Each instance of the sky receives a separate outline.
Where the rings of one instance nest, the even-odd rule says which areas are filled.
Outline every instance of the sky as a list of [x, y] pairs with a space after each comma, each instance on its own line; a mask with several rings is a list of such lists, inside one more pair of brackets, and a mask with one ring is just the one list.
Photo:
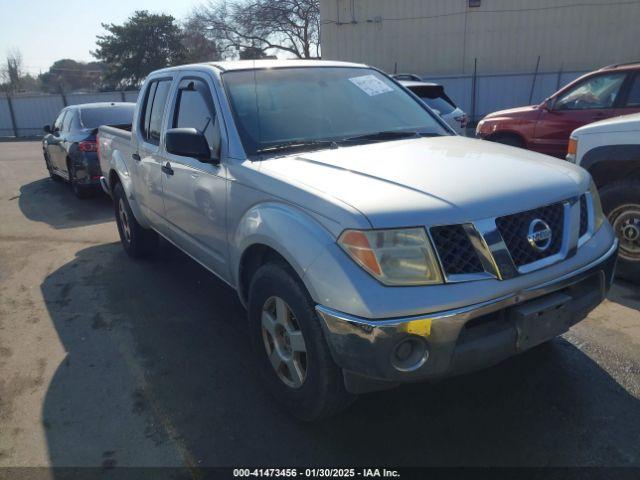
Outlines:
[[95, 36], [105, 32], [100, 23], [123, 23], [136, 10], [148, 10], [154, 13], [168, 13], [180, 20], [184, 18], [194, 6], [205, 3], [205, 0], [43, 0], [0, 0], [0, 60], [2, 62], [10, 50], [17, 49], [21, 52], [25, 71], [34, 74], [47, 71], [53, 62], [59, 59], [68, 58], [80, 61], [90, 61], [95, 60], [89, 53], [96, 48]]

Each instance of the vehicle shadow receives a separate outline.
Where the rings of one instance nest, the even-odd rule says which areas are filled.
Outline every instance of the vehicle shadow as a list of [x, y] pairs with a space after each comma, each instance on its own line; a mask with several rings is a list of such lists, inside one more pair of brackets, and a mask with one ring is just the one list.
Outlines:
[[81, 226], [98, 224], [113, 220], [113, 212], [110, 199], [100, 191], [94, 197], [79, 199], [74, 196], [70, 186], [66, 182], [53, 180], [49, 178], [44, 178], [24, 185], [20, 186], [19, 206], [22, 212], [29, 220], [46, 223], [56, 229], [65, 229]]
[[136, 262], [127, 258], [118, 243], [95, 246], [80, 251], [75, 259], [48, 275], [41, 287], [46, 305], [67, 353], [48, 389], [42, 411], [52, 466], [173, 465], [172, 455], [190, 466], [379, 465], [476, 465], [640, 465], [637, 440], [640, 436], [640, 402], [586, 354], [561, 338], [485, 371], [432, 384], [413, 384], [394, 390], [362, 396], [350, 409], [334, 418], [314, 424], [303, 424], [282, 411], [263, 389], [253, 366], [242, 307], [231, 289], [180, 252], [164, 243], [156, 259]]
[[633, 309], [640, 310], [640, 286], [618, 279], [617, 278], [609, 293], [608, 298], [611, 301]]

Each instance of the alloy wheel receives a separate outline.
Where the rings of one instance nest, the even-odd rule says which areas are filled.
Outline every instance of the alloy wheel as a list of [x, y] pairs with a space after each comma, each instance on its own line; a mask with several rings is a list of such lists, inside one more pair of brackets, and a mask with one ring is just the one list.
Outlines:
[[281, 297], [273, 296], [267, 299], [263, 306], [261, 316], [261, 328], [264, 345], [267, 356], [279, 379], [288, 387], [296, 389], [301, 387], [306, 379], [307, 371], [307, 351], [303, 335], [299, 325], [289, 305]]
[[632, 261], [640, 261], [640, 205], [629, 204], [620, 206], [613, 210], [609, 215], [609, 219], [620, 241], [620, 249], [619, 253], [622, 258]]
[[127, 212], [124, 202], [122, 198], [120, 198], [118, 204], [118, 213], [123, 234], [127, 243], [130, 243], [131, 239], [131, 229]]

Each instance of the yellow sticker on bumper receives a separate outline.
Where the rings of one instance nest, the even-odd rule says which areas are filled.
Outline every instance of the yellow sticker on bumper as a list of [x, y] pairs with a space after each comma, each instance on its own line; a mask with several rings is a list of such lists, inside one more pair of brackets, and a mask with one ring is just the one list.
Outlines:
[[428, 337], [431, 332], [431, 319], [419, 319], [421, 320], [416, 320], [406, 323], [406, 329], [407, 333], [409, 333], [421, 336]]

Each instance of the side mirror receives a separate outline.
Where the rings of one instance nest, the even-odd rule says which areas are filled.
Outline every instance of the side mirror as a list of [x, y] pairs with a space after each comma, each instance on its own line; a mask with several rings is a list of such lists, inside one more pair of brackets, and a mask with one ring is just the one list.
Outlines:
[[51, 134], [52, 133], [51, 126], [47, 124], [43, 128], [44, 133], [49, 134]]
[[207, 141], [204, 135], [194, 128], [174, 128], [167, 130], [165, 137], [165, 145], [167, 152], [175, 155], [195, 158], [202, 162], [217, 164], [220, 160], [216, 157], [212, 158], [212, 154]]
[[554, 99], [550, 98], [548, 98], [543, 102], [542, 107], [545, 111], [550, 112], [553, 110]]

